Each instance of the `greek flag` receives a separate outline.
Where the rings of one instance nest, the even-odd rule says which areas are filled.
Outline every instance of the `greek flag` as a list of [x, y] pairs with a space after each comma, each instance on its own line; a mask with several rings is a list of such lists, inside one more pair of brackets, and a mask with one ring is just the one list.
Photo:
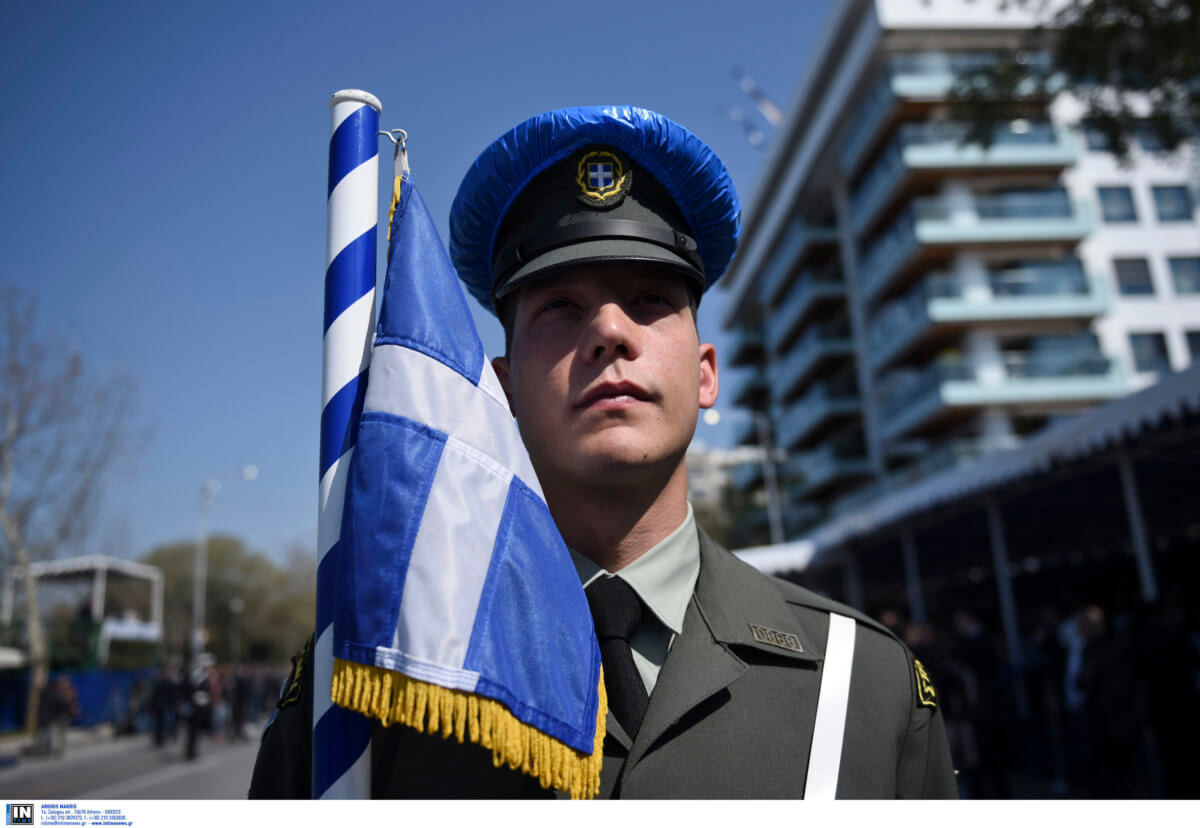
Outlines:
[[586, 600], [565, 546], [554, 525], [500, 385], [485, 355], [455, 273], [423, 201], [404, 175], [391, 226], [386, 284], [367, 379], [367, 387], [346, 489], [333, 610], [333, 702], [390, 724], [394, 722], [491, 748], [494, 758], [580, 798], [596, 795], [605, 714], [599, 653]]

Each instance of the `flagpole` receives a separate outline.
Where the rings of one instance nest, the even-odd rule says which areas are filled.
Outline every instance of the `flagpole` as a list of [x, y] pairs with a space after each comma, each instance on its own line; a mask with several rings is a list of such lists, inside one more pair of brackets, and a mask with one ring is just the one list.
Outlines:
[[370, 720], [331, 703], [330, 689], [333, 671], [333, 615], [338, 553], [346, 481], [365, 389], [375, 322], [376, 248], [378, 204], [378, 128], [381, 105], [376, 97], [360, 90], [343, 90], [332, 95], [329, 164], [319, 484], [317, 606], [314, 664], [312, 798], [366, 798], [370, 796]]

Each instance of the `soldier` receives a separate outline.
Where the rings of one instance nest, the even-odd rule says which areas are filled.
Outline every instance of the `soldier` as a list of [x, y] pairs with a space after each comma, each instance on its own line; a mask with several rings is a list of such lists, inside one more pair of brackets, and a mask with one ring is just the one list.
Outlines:
[[[596, 622], [610, 704], [600, 795], [608, 797], [953, 797], [956, 788], [934, 690], [923, 670], [892, 632], [858, 612], [756, 571], [713, 542], [696, 523], [687, 498], [685, 456], [700, 411], [718, 401], [718, 362], [714, 345], [701, 343], [695, 319], [700, 298], [725, 270], [737, 244], [738, 198], [721, 160], [693, 134], [659, 114], [631, 107], [560, 109], [526, 121], [488, 147], [467, 173], [451, 212], [451, 257], [470, 294], [494, 309], [505, 329], [507, 355], [493, 360], [556, 523], [570, 549]], [[526, 796], [538, 792], [506, 769], [473, 769], [469, 780], [428, 771], [438, 757], [404, 758], [404, 752], [436, 750], [436, 737], [390, 733], [372, 748], [375, 794]], [[307, 751], [311, 701], [304, 655], [295, 684], [293, 724], [268, 728], [250, 795], [305, 795], [306, 766], [283, 770], [264, 756]]]

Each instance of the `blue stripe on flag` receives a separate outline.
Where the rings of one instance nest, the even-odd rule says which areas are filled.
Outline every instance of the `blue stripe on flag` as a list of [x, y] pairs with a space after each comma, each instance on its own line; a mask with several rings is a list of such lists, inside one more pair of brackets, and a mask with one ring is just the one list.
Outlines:
[[[569, 560], [569, 555], [546, 506], [520, 479], [513, 477], [463, 668], [481, 673], [476, 692], [501, 701], [521, 719], [577, 750], [592, 753], [601, 657], [590, 624], [561, 624], [562, 618], [591, 618], [574, 567], [546, 565], [551, 559]], [[546, 665], [587, 665], [559, 670], [546, 669]], [[547, 597], [553, 597], [556, 605], [548, 609]], [[535, 699], [541, 710], [527, 704]]]
[[314, 744], [324, 746], [323, 750], [313, 752], [313, 797], [318, 798], [349, 769], [362, 754], [370, 738], [373, 722], [366, 716], [335, 705], [329, 708], [317, 723], [313, 731]]
[[354, 169], [378, 154], [378, 125], [379, 115], [373, 107], [365, 104], [341, 123], [330, 138], [328, 194], [332, 193], [338, 182]]
[[477, 385], [486, 357], [456, 275], [443, 248], [434, 223], [419, 193], [406, 179], [402, 187], [402, 197], [393, 219], [386, 284], [381, 310], [376, 344], [400, 344], [426, 354], [449, 366]]
[[327, 333], [331, 324], [352, 304], [375, 287], [376, 227], [373, 226], [338, 253], [330, 264], [325, 277], [324, 329]]
[[367, 371], [364, 371], [339, 390], [324, 408], [321, 418], [319, 475], [323, 477], [325, 473], [333, 463], [354, 445], [354, 426], [358, 421], [361, 413], [366, 390]]
[[374, 647], [391, 647], [402, 592], [413, 547], [446, 440], [446, 434], [402, 417], [370, 411], [363, 414], [346, 494], [337, 571], [337, 596], [354, 596], [353, 601], [341, 600], [336, 607], [334, 656], [374, 665]]

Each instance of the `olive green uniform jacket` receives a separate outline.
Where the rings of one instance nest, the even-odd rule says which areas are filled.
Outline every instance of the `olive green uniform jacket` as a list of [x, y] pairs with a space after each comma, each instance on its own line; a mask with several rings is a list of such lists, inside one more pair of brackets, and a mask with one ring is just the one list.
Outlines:
[[[701, 568], [682, 630], [663, 665], [637, 738], [631, 742], [610, 713], [602, 772], [602, 796], [628, 798], [801, 798], [804, 792], [830, 612], [845, 615], [857, 622], [848, 708], [837, 790], [838, 798], [884, 798], [957, 797], [957, 790], [943, 725], [932, 689], [918, 679], [912, 655], [886, 628], [858, 612], [789, 583], [766, 576], [720, 547], [699, 529]], [[371, 753], [374, 796], [475, 797], [548, 796], [535, 781], [507, 768], [493, 769], [489, 750], [419, 734], [402, 726], [377, 727]], [[311, 664], [301, 669], [301, 691], [297, 701], [279, 711], [265, 731], [250, 789], [250, 796], [306, 797], [310, 796]]]

